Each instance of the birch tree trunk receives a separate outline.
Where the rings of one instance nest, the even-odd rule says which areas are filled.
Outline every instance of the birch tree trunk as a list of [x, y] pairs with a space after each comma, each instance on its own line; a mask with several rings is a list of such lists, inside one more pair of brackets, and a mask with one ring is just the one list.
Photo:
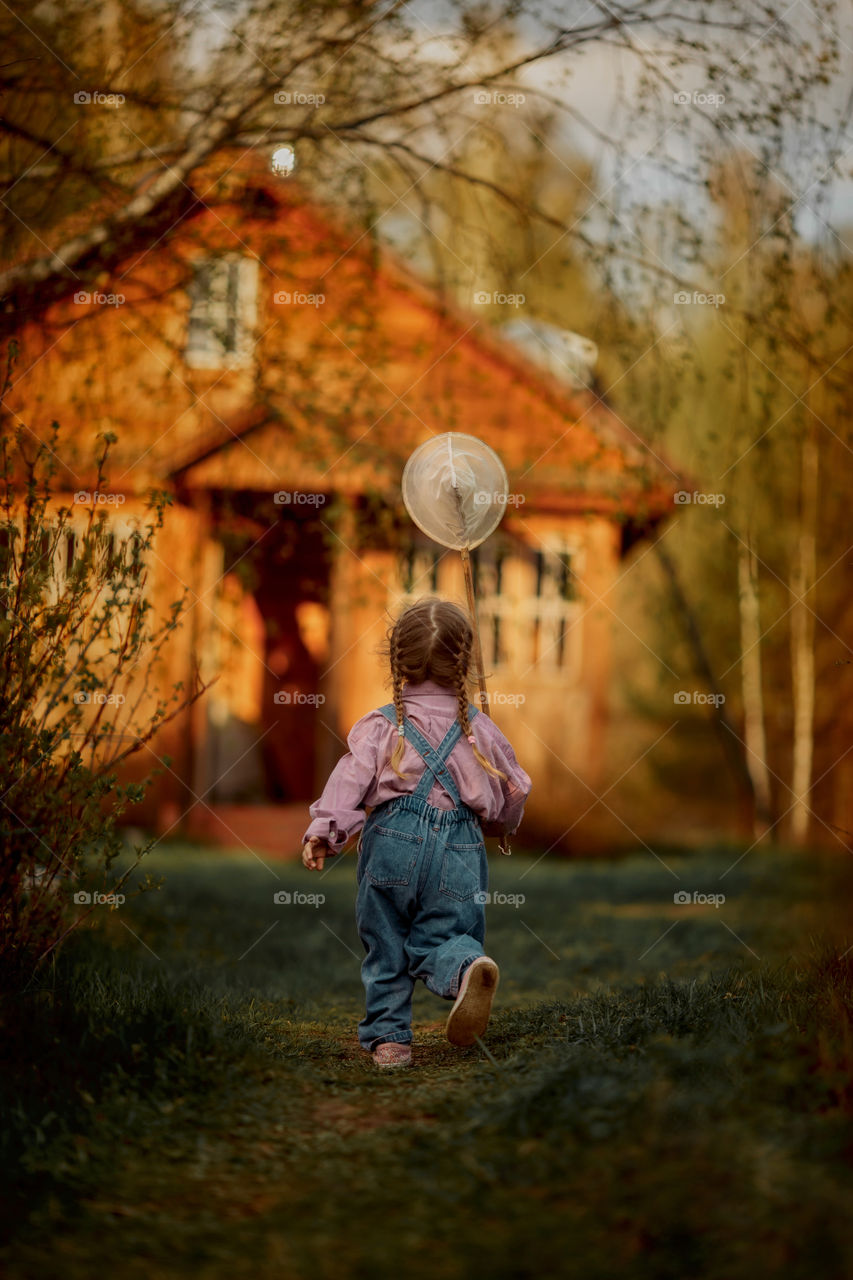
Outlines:
[[746, 749], [746, 765], [752, 779], [755, 798], [754, 833], [756, 838], [762, 837], [771, 825], [771, 792], [765, 729], [762, 675], [760, 611], [758, 591], [757, 559], [753, 548], [751, 536], [748, 531], [744, 539], [739, 538], [737, 547], [741, 652], [741, 686], [744, 711], [744, 738]]
[[812, 419], [808, 426], [802, 447], [800, 519], [790, 578], [790, 589], [794, 599], [791, 615], [791, 647], [793, 714], [792, 790], [794, 794], [789, 836], [795, 844], [805, 843], [809, 828], [809, 793], [813, 768], [814, 676], [814, 615], [804, 598], [816, 576], [816, 556], [815, 535], [818, 489], [818, 448]]

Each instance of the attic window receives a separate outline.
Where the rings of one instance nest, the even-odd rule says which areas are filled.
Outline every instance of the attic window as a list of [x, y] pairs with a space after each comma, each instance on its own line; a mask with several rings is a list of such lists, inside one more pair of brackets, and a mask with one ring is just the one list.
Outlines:
[[257, 281], [257, 259], [238, 255], [228, 255], [196, 262], [189, 290], [190, 310], [185, 360], [191, 368], [216, 368], [244, 366], [251, 363], [256, 315]]

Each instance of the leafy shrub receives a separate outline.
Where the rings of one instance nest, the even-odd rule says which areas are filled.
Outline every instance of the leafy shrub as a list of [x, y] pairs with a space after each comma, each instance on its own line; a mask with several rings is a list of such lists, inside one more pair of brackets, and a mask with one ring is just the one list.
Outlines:
[[[170, 606], [167, 618], [155, 620], [145, 590], [147, 560], [170, 498], [164, 492], [149, 493], [145, 519], [131, 522], [132, 534], [118, 539], [105, 506], [61, 505], [55, 495], [60, 427], [54, 422], [48, 440], [38, 440], [27, 427], [0, 418], [0, 865], [0, 977], [7, 988], [17, 986], [93, 908], [92, 891], [80, 888], [96, 871], [101, 891], [118, 894], [150, 845], [136, 848], [136, 859], [110, 884], [111, 866], [124, 845], [115, 823], [124, 810], [141, 799], [156, 773], [137, 783], [121, 783], [119, 766], [205, 690], [198, 680], [188, 697], [175, 684], [168, 698], [141, 712], [162, 646], [178, 625], [185, 595]], [[114, 436], [102, 435], [93, 452], [96, 493], [107, 493], [106, 463]], [[3, 394], [9, 387], [14, 351], [8, 359]], [[79, 909], [87, 894], [89, 911]]]

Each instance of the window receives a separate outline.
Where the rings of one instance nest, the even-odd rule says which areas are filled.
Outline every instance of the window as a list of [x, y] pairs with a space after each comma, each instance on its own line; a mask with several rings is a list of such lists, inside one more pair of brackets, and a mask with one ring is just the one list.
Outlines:
[[46, 557], [52, 555], [52, 562], [47, 570], [49, 574], [46, 592], [46, 602], [53, 606], [61, 599], [65, 592], [68, 572], [73, 561], [74, 546], [69, 537], [73, 538], [72, 530], [66, 529], [61, 531], [56, 523], [52, 523], [41, 532], [42, 554]]
[[400, 569], [401, 584], [406, 604], [411, 603], [420, 596], [439, 593], [440, 562], [444, 553], [432, 542], [412, 542], [403, 553]]
[[19, 539], [19, 531], [14, 521], [4, 522], [0, 525], [0, 617], [5, 619], [9, 616], [8, 611], [11, 601], [11, 589], [14, 585], [15, 578], [13, 572], [16, 561], [17, 549], [16, 545]]
[[[87, 594], [94, 602], [92, 610], [99, 613], [107, 599], [112, 599], [117, 605], [106, 633], [113, 642], [120, 640], [127, 610], [133, 599], [149, 599], [148, 564], [143, 533], [126, 519], [116, 515], [100, 533], [91, 530], [87, 547], [87, 527], [82, 521], [68, 522], [61, 528], [57, 521], [49, 521], [36, 532], [29, 559], [28, 581], [40, 585], [42, 603], [49, 608], [57, 605], [78, 586], [71, 581], [72, 571], [81, 558], [89, 559], [93, 572], [87, 572]], [[0, 618], [8, 617], [11, 599], [16, 586], [23, 546], [23, 533], [18, 521], [0, 522]]]
[[561, 542], [538, 549], [534, 554], [535, 581], [534, 594], [529, 606], [531, 625], [530, 663], [538, 670], [544, 672], [561, 672], [572, 677], [576, 672], [580, 654], [580, 621], [581, 608], [576, 573], [577, 552]]
[[[34, 532], [27, 556], [27, 580], [29, 584], [38, 583], [41, 588], [41, 599], [48, 605], [55, 605], [63, 593], [70, 553], [68, 542], [70, 531], [64, 537], [60, 536], [58, 522], [50, 521]], [[0, 525], [0, 586], [3, 590], [3, 602], [7, 605], [16, 589], [24, 550], [24, 532], [18, 519]]]
[[[116, 516], [100, 533], [90, 532], [97, 570], [89, 582], [93, 590], [111, 583], [116, 589], [125, 570], [124, 589], [129, 592], [139, 586], [144, 588], [146, 567], [143, 534], [125, 519]], [[45, 596], [46, 602], [54, 605], [65, 593], [72, 570], [84, 547], [85, 526], [66, 524], [60, 533], [58, 523], [47, 524], [40, 532], [39, 541], [46, 579]]]
[[[105, 583], [110, 582], [117, 586], [122, 582], [127, 589], [134, 589], [140, 577], [142, 568], [142, 536], [136, 531], [129, 532], [123, 522], [120, 529], [105, 530], [99, 542], [99, 569], [101, 581]], [[69, 560], [69, 566], [73, 561]]]
[[[472, 574], [478, 613], [483, 664], [486, 675], [545, 676], [566, 683], [576, 680], [580, 671], [582, 602], [578, 581], [580, 551], [561, 540], [547, 540], [535, 548], [506, 533], [496, 535], [470, 553]], [[393, 613], [422, 596], [432, 594], [463, 602], [465, 594], [460, 556], [444, 551], [428, 540], [415, 538], [404, 551], [399, 566], [399, 591], [388, 604]]]
[[257, 260], [234, 254], [217, 258], [201, 260], [195, 264], [193, 279], [190, 286], [190, 310], [185, 361], [192, 368], [218, 368], [245, 365], [251, 362], [256, 316], [257, 284]]
[[505, 593], [504, 568], [507, 557], [506, 548], [495, 544], [487, 544], [476, 548], [471, 554], [472, 574], [475, 598], [478, 608], [481, 648], [484, 670], [488, 672], [511, 661], [507, 646], [508, 637], [505, 614], [513, 609], [513, 603]]

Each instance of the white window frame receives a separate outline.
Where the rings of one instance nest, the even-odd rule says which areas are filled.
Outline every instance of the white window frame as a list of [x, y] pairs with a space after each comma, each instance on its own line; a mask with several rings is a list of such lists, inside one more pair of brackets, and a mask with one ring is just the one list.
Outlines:
[[184, 360], [188, 367], [198, 369], [218, 369], [244, 367], [252, 363], [257, 319], [258, 259], [234, 252], [213, 257], [197, 259], [193, 264], [195, 275], [189, 289], [190, 304]]
[[[565, 598], [560, 589], [560, 557], [569, 558], [569, 571], [577, 583], [583, 566], [583, 550], [577, 542], [562, 535], [547, 535], [534, 545], [513, 537], [510, 543], [489, 542], [476, 548], [477, 566], [477, 603], [484, 671], [503, 676], [510, 675], [571, 685], [580, 679], [583, 658], [582, 623], [584, 604], [579, 590], [574, 598]], [[409, 605], [424, 595], [447, 595], [444, 557], [449, 555], [433, 543], [416, 539], [407, 566], [414, 590], [406, 590], [405, 579], [409, 575], [400, 569], [400, 590], [392, 593], [391, 608]], [[543, 556], [543, 572], [537, 593], [537, 557]], [[519, 582], [527, 580], [531, 587], [522, 591]]]
[[506, 584], [505, 569], [510, 561], [522, 552], [521, 546], [503, 547], [490, 543], [481, 545], [471, 554], [476, 557], [475, 592], [479, 623], [481, 650], [484, 672], [505, 671], [513, 667], [512, 632], [506, 624], [516, 613], [516, 603], [505, 591]]
[[[69, 536], [73, 536], [75, 552], [86, 531], [87, 525], [83, 518], [76, 518], [65, 523], [63, 536], [57, 541], [53, 551], [52, 565], [53, 569], [44, 597], [44, 604], [50, 607], [56, 605], [64, 594], [70, 565], [68, 560]], [[103, 531], [110, 542], [102, 547], [102, 556], [117, 554], [126, 557], [131, 539], [144, 537], [138, 518], [111, 515]], [[149, 600], [151, 588], [150, 577], [151, 562], [149, 554], [141, 556], [139, 575], [144, 578], [139, 595], [140, 601]], [[51, 515], [42, 527], [43, 536], [51, 540], [55, 538], [59, 523], [58, 519]], [[21, 517], [14, 517], [7, 527], [15, 530], [19, 539], [23, 536]], [[120, 631], [120, 614], [113, 618], [112, 639], [116, 639]], [[112, 580], [103, 577], [101, 590], [106, 590]]]
[[[58, 602], [64, 591], [67, 572], [68, 535], [73, 534], [75, 538], [79, 535], [70, 521], [65, 524], [64, 536], [56, 541], [52, 555], [52, 570], [43, 599], [44, 605], [53, 606]], [[23, 542], [23, 517], [15, 515], [10, 521], [3, 521], [4, 531], [11, 541]], [[54, 541], [59, 527], [59, 521], [54, 515], [49, 515], [40, 529], [40, 537], [48, 541]]]
[[582, 666], [582, 626], [583, 602], [579, 593], [573, 598], [566, 598], [559, 589], [558, 578], [562, 575], [558, 568], [564, 558], [569, 560], [569, 572], [576, 581], [583, 562], [583, 552], [576, 542], [561, 535], [543, 537], [538, 547], [531, 548], [535, 558], [536, 552], [543, 556], [543, 568], [551, 570], [543, 575], [538, 591], [530, 596], [524, 608], [532, 633], [536, 635], [537, 652], [531, 663], [532, 671], [538, 676], [557, 677], [574, 684], [580, 677]]

